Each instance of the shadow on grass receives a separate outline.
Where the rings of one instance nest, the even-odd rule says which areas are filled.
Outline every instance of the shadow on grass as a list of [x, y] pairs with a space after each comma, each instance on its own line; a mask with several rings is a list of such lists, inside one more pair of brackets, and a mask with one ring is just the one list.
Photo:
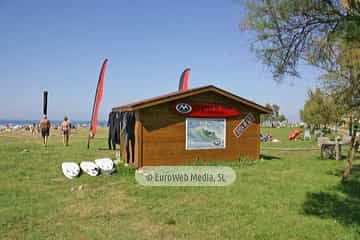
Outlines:
[[339, 180], [339, 184], [331, 188], [327, 191], [315, 192], [311, 193], [307, 193], [306, 199], [303, 205], [303, 214], [317, 216], [321, 218], [331, 218], [345, 225], [355, 225], [360, 226], [360, 165], [354, 166], [351, 178], [345, 185], [340, 184], [340, 177]]
[[321, 218], [331, 218], [336, 220], [346, 225], [360, 225], [360, 203], [359, 199], [347, 197], [344, 197], [336, 193], [322, 192], [316, 193], [308, 193], [306, 201], [303, 208], [305, 214], [309, 215], [313, 215], [317, 216]]
[[104, 147], [99, 147], [101, 148], [97, 148], [97, 150], [104, 151], [115, 151], [119, 149], [115, 149], [115, 150]]
[[267, 160], [281, 160], [281, 158], [280, 157], [268, 155], [260, 154], [260, 159]]
[[[329, 175], [338, 176], [336, 177], [341, 177], [343, 175], [344, 169], [345, 168], [339, 168], [341, 169], [336, 169], [328, 170], [326, 173]], [[355, 178], [360, 178], [360, 165], [353, 165], [352, 169], [351, 176]], [[350, 181], [349, 184], [351, 184]]]
[[[336, 159], [334, 158], [327, 158], [321, 157], [320, 155], [314, 158], [317, 160], [324, 161], [336, 161]], [[344, 155], [342, 155], [338, 161], [342, 161], [346, 160], [346, 156]]]

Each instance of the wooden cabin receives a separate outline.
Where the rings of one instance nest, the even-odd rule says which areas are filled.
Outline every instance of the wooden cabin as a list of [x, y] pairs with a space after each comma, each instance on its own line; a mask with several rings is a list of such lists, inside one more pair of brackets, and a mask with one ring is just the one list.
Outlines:
[[125, 136], [125, 131], [121, 131], [120, 144], [121, 159], [138, 168], [145, 166], [176, 165], [184, 165], [199, 161], [231, 161], [246, 157], [258, 160], [260, 153], [260, 114], [272, 112], [271, 110], [253, 102], [211, 85], [177, 92], [113, 108], [113, 111], [119, 111], [123, 114], [132, 112], [135, 117], [133, 144], [129, 143], [129, 138]]

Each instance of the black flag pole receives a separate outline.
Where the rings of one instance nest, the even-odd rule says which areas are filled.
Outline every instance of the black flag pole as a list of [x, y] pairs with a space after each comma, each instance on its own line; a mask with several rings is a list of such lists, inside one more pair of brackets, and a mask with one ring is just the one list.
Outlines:
[[48, 96], [48, 92], [45, 90], [43, 93], [43, 114], [46, 115], [47, 115], [47, 108]]

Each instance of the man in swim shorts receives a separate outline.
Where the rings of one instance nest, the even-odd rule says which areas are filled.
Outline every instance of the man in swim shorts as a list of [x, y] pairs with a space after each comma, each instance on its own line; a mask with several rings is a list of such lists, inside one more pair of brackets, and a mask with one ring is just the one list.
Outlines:
[[70, 145], [69, 144], [70, 127], [70, 122], [69, 122], [67, 117], [64, 117], [64, 120], [61, 125], [61, 129], [63, 136], [63, 144], [66, 146]]
[[50, 133], [50, 129], [51, 125], [49, 120], [48, 120], [46, 115], [44, 115], [44, 116], [41, 120], [39, 124], [39, 126], [43, 140], [43, 143], [45, 147], [47, 147], [49, 134]]

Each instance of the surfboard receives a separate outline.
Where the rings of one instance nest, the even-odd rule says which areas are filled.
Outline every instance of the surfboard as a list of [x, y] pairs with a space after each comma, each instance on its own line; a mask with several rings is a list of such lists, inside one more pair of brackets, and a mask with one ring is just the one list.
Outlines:
[[300, 128], [299, 130], [295, 130], [289, 135], [288, 140], [291, 141], [293, 140], [303, 132]]
[[99, 167], [102, 173], [105, 173], [109, 175], [113, 174], [115, 171], [115, 166], [113, 161], [109, 158], [100, 158], [102, 159], [97, 159], [95, 160], [95, 164]]
[[70, 179], [72, 179], [79, 176], [81, 170], [78, 164], [73, 162], [63, 162], [61, 166], [64, 176]]
[[100, 171], [99, 172], [99, 168], [94, 162], [88, 161], [84, 161], [80, 163], [80, 167], [82, 171], [83, 171], [89, 175], [91, 176], [95, 176], [99, 175]]

